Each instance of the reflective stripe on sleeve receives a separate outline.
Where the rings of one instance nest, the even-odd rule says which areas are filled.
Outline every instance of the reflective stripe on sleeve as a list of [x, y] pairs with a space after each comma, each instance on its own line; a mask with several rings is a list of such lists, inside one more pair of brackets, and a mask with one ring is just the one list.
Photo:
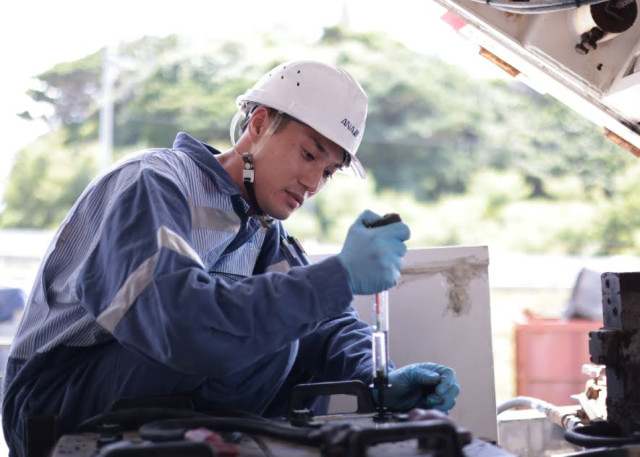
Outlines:
[[158, 260], [160, 254], [160, 250], [164, 247], [191, 259], [203, 268], [205, 268], [200, 258], [193, 248], [182, 238], [177, 234], [168, 228], [163, 226], [157, 230], [158, 251], [148, 258], [130, 275], [116, 294], [113, 300], [101, 314], [97, 318], [98, 323], [111, 333], [113, 333], [117, 325], [131, 307], [139, 295], [153, 281], [153, 272]]
[[290, 263], [285, 260], [281, 260], [283, 261], [278, 262], [267, 267], [266, 270], [268, 272], [278, 272], [285, 273], [292, 269], [291, 268]]
[[192, 225], [193, 229], [210, 229], [228, 232], [232, 232], [237, 234], [240, 229], [241, 225], [240, 219], [236, 213], [232, 211], [227, 211], [220, 209], [204, 206], [197, 206], [190, 202], [189, 204], [192, 217]]

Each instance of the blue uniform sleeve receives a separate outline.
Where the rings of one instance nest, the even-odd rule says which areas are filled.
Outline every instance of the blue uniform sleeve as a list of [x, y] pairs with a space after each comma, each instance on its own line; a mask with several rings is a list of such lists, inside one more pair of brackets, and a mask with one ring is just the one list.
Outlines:
[[[360, 380], [367, 385], [371, 384], [373, 368], [370, 325], [363, 321], [353, 307], [349, 306], [343, 313], [323, 320], [313, 332], [301, 339], [296, 360], [285, 382], [269, 407], [268, 416], [283, 416], [294, 386], [301, 383], [328, 382], [350, 380]], [[280, 248], [281, 236], [288, 237], [286, 231], [282, 227], [276, 226], [267, 235], [270, 240], [268, 244], [271, 248], [265, 249], [257, 266], [261, 268], [282, 261], [284, 249]], [[320, 410], [328, 405], [314, 404]]]
[[338, 316], [327, 319], [312, 333], [301, 339], [298, 356], [299, 362], [315, 382], [336, 381], [358, 379], [368, 385], [371, 381], [372, 367], [371, 327], [360, 319], [355, 309], [351, 306], [344, 312]]
[[[299, 370], [304, 372], [303, 378], [316, 382], [335, 381], [357, 379], [369, 384], [371, 380], [372, 370], [371, 337], [371, 330], [370, 325], [361, 320], [355, 308], [350, 306], [342, 313], [324, 320], [315, 331], [301, 339], [296, 363]], [[287, 231], [279, 224], [275, 224], [267, 234], [264, 248], [256, 267], [262, 269], [269, 265], [282, 261], [285, 257], [281, 254], [286, 248], [280, 248], [281, 237], [288, 237]]]
[[[370, 325], [361, 320], [355, 308], [350, 306], [342, 313], [324, 320], [315, 331], [300, 340], [299, 350], [296, 365], [300, 378], [299, 382], [319, 382], [336, 381], [357, 379], [369, 384], [372, 376], [372, 364], [371, 329]], [[286, 231], [281, 224], [277, 224], [268, 231], [263, 251], [257, 264], [257, 268], [264, 269], [269, 265], [282, 261], [284, 257], [281, 253], [287, 248], [280, 248], [281, 237], [289, 237]]]
[[82, 305], [91, 314], [124, 345], [155, 360], [186, 373], [196, 373], [219, 379], [241, 371], [266, 355], [275, 353], [287, 345], [312, 333], [320, 323], [331, 317], [340, 315], [348, 306], [352, 298], [344, 269], [337, 258], [330, 258], [317, 264], [283, 273], [266, 273], [235, 281], [209, 276], [191, 246], [191, 216], [188, 202], [183, 193], [171, 180], [151, 172], [144, 172], [134, 185], [122, 194], [101, 225], [98, 240], [79, 276], [77, 286]]
[[[352, 380], [360, 380], [368, 386], [372, 383], [372, 369], [371, 331], [370, 326], [360, 319], [355, 309], [350, 306], [345, 312], [338, 316], [326, 320], [320, 324], [316, 331], [300, 340], [299, 350], [294, 364], [283, 385], [269, 406], [266, 415], [272, 417], [281, 417], [286, 416], [293, 388], [298, 384]], [[311, 408], [317, 414], [326, 414], [329, 405], [328, 398], [307, 398], [307, 407]]]

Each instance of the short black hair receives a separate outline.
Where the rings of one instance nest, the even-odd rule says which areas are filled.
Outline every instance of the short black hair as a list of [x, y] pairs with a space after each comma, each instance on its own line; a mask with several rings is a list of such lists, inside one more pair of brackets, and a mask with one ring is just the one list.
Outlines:
[[[272, 133], [277, 133], [283, 129], [289, 122], [294, 121], [312, 128], [307, 124], [288, 114], [265, 105], [255, 104], [248, 109], [245, 119], [240, 123], [240, 133], [243, 134], [248, 126], [253, 112], [260, 107], [265, 107], [268, 111], [269, 115], [273, 117], [276, 124], [276, 126]], [[350, 166], [352, 159], [350, 154], [342, 147], [344, 156], [341, 166], [343, 168], [347, 168]]]

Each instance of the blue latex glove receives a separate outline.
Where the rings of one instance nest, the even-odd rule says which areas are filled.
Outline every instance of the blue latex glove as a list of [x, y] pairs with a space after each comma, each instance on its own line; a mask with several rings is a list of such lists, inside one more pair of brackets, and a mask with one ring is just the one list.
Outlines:
[[389, 388], [385, 390], [385, 406], [391, 410], [402, 411], [407, 411], [414, 408], [435, 409], [448, 413], [455, 405], [455, 399], [460, 392], [460, 388], [455, 379], [455, 371], [449, 367], [432, 363], [419, 363], [405, 366], [394, 370], [389, 373]]
[[349, 229], [344, 245], [338, 257], [347, 271], [351, 290], [354, 295], [369, 295], [389, 289], [398, 282], [403, 262], [403, 257], [407, 249], [404, 243], [410, 236], [409, 226], [402, 222], [396, 222], [381, 227], [367, 228], [364, 223], [372, 223], [382, 217], [366, 209], [358, 218]]

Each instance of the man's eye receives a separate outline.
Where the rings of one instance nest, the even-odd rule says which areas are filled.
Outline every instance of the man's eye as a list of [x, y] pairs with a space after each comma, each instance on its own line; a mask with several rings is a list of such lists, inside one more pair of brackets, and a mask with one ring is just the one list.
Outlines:
[[306, 159], [310, 161], [316, 160], [315, 159], [315, 155], [314, 155], [308, 151], [307, 150], [303, 150], [303, 154], [305, 158]]
[[324, 173], [324, 177], [327, 179], [332, 179], [334, 174], [334, 172], [327, 170]]

